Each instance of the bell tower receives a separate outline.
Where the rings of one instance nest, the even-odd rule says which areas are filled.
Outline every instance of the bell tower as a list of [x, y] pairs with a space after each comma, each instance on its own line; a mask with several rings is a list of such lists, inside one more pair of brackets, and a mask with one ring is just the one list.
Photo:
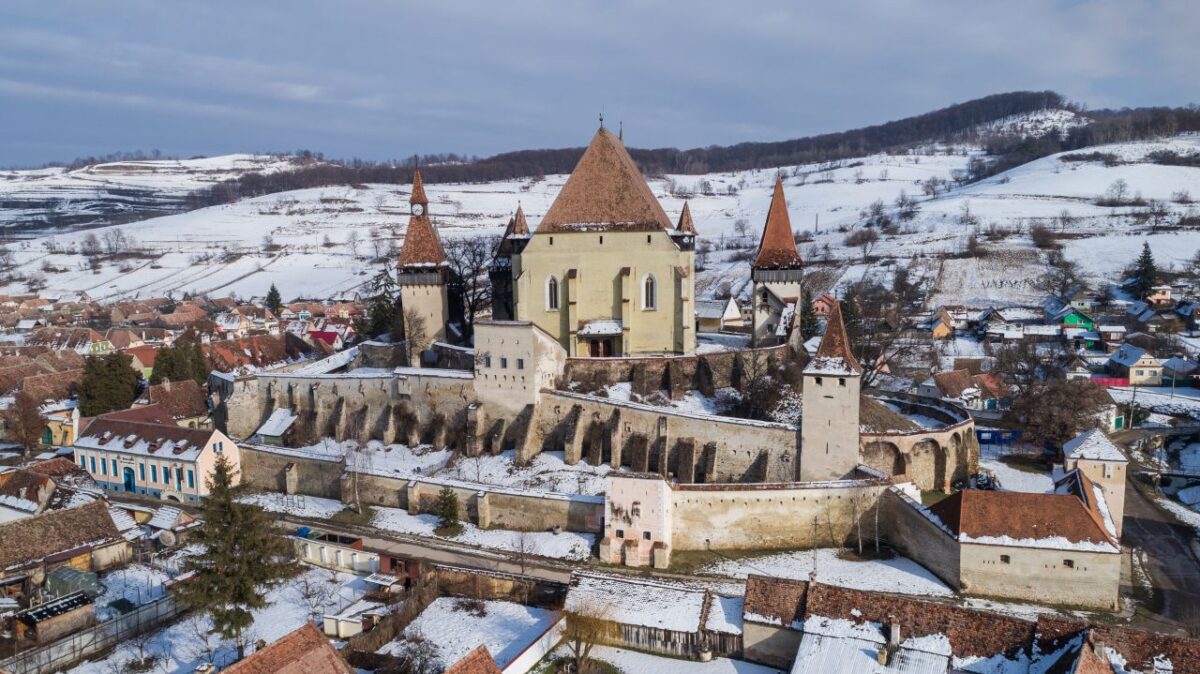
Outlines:
[[853, 354], [839, 304], [835, 303], [828, 317], [826, 329], [816, 354], [803, 371], [800, 472], [801, 481], [841, 480], [853, 471], [860, 461], [860, 395], [862, 368]]
[[413, 351], [418, 353], [427, 349], [436, 341], [445, 341], [449, 315], [449, 299], [448, 294], [449, 268], [441, 241], [427, 211], [428, 203], [421, 174], [418, 169], [414, 173], [410, 207], [410, 219], [397, 264], [397, 282], [405, 315], [405, 338], [412, 341]]

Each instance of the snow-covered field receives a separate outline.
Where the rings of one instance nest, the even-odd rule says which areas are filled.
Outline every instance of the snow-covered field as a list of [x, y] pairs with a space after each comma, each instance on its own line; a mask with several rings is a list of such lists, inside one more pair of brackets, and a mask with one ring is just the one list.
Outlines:
[[898, 556], [887, 560], [852, 561], [838, 557], [839, 549], [825, 549], [794, 551], [747, 558], [722, 560], [704, 567], [699, 573], [742, 578], [752, 574], [803, 580], [808, 580], [815, 565], [818, 582], [855, 589], [930, 596], [951, 596], [955, 593], [928, 570], [908, 558]]
[[[435, 600], [404, 629], [404, 637], [409, 640], [420, 639], [433, 646], [436, 658], [444, 669], [461, 659], [480, 645], [484, 645], [501, 669], [506, 666], [556, 622], [557, 616], [551, 611], [504, 601], [482, 601], [483, 615], [478, 615], [470, 610], [470, 603], [458, 598], [444, 597]], [[410, 641], [398, 640], [384, 645], [378, 652], [383, 654], [397, 655], [413, 647]]]
[[[1035, 294], [1028, 283], [1042, 267], [1027, 235], [1032, 222], [1053, 225], [1064, 210], [1073, 217], [1067, 226], [1066, 256], [1086, 262], [1084, 272], [1109, 277], [1130, 262], [1142, 240], [1148, 241], [1161, 263], [1181, 262], [1200, 246], [1200, 231], [1150, 231], [1150, 224], [1135, 222], [1131, 207], [1101, 207], [1092, 202], [1119, 179], [1126, 181], [1130, 194], [1163, 201], [1170, 221], [1197, 208], [1179, 198], [1185, 191], [1200, 200], [1200, 169], [1157, 165], [1145, 160], [1150, 152], [1167, 148], [1184, 153], [1200, 151], [1200, 137], [1194, 135], [1159, 141], [1123, 143], [1087, 149], [1120, 157], [1117, 163], [1062, 161], [1058, 155], [1036, 160], [981, 182], [925, 196], [921, 184], [931, 178], [951, 180], [979, 151], [967, 146], [931, 146], [921, 151], [783, 168], [792, 226], [812, 240], [799, 244], [807, 260], [830, 259], [840, 263], [834, 286], [865, 276], [887, 277], [896, 262], [915, 265], [916, 277], [938, 282], [939, 301], [1006, 304], [1027, 301]], [[191, 293], [261, 295], [274, 282], [288, 299], [301, 296], [325, 297], [358, 287], [402, 242], [408, 216], [408, 185], [357, 185], [297, 190], [119, 226], [147, 255], [140, 259], [104, 262], [94, 271], [78, 250], [85, 233], [75, 232], [24, 241], [13, 250], [17, 277], [42, 277], [50, 290], [85, 291], [98, 298]], [[671, 175], [649, 181], [669, 216], [676, 218], [687, 198], [702, 241], [708, 240], [714, 247], [697, 279], [698, 297], [747, 292], [748, 265], [732, 253], [754, 246], [765, 217], [776, 169], [699, 175]], [[445, 239], [499, 233], [519, 202], [535, 228], [567, 176], [486, 183], [427, 185], [431, 214]], [[870, 253], [884, 261], [863, 265], [861, 250], [844, 245], [847, 229], [861, 226], [861, 212], [877, 199], [890, 208], [902, 191], [919, 201], [919, 213], [880, 240]], [[279, 161], [242, 156], [212, 158], [213, 173], [140, 167], [120, 180], [175, 195], [241, 169], [243, 162], [266, 161], [266, 170], [276, 170]], [[16, 190], [51, 190], [56, 181], [68, 181], [72, 190], [109, 177], [51, 171], [0, 174], [0, 197]], [[998, 252], [982, 259], [935, 260], [932, 255], [961, 252], [970, 234], [983, 234], [993, 225], [1008, 232], [987, 245]], [[14, 280], [3, 292], [18, 290], [24, 281]], [[0, 220], [14, 213], [0, 210]]]
[[[152, 671], [175, 672], [190, 672], [204, 662], [215, 662], [224, 665], [233, 661], [235, 652], [232, 642], [221, 639], [219, 635], [209, 633], [213, 626], [206, 616], [190, 616], [151, 634], [145, 651], [160, 659]], [[253, 611], [254, 623], [249, 633], [249, 644], [260, 638], [270, 643], [305, 624], [314, 610], [303, 595], [300, 579], [293, 579], [267, 593], [268, 607]], [[321, 613], [337, 613], [362, 597], [368, 588], [362, 580], [350, 574], [335, 574], [327, 570], [310, 568], [302, 575], [313, 583], [328, 584], [330, 598], [315, 609]], [[126, 671], [126, 664], [140, 656], [135, 645], [127, 640], [102, 659], [86, 662], [70, 670], [71, 674], [108, 674], [115, 671]]]
[[98, 620], [105, 620], [116, 616], [118, 612], [110, 606], [113, 602], [124, 599], [136, 606], [142, 605], [165, 594], [163, 583], [169, 579], [169, 575], [161, 570], [143, 564], [133, 563], [105, 574], [99, 579], [103, 589], [102, 593], [96, 597], [94, 603]]
[[595, 535], [570, 532], [521, 532], [498, 529], [481, 529], [469, 523], [461, 522], [462, 532], [456, 537], [441, 536], [434, 532], [438, 525], [438, 516], [426, 514], [411, 515], [405, 510], [394, 508], [376, 507], [372, 526], [386, 531], [438, 538], [492, 550], [514, 553], [523, 553], [579, 561], [589, 559]]

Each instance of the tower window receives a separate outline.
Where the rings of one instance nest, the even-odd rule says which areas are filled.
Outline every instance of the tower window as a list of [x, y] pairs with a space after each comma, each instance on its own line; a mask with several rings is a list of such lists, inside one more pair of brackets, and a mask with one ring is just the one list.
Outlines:
[[646, 240], [647, 244], [650, 244], [652, 241], [652, 235], [647, 234]]
[[559, 284], [555, 276], [551, 276], [547, 278], [546, 287], [546, 309], [549, 311], [559, 311]]
[[838, 381], [840, 386], [845, 387], [847, 384], [847, 380], [844, 378], [839, 378]]
[[816, 377], [815, 380], [816, 385], [821, 386], [823, 385], [823, 378], [821, 377]]
[[550, 246], [552, 246], [554, 242], [554, 240], [552, 236], [550, 237], [548, 242]]
[[1067, 568], [1074, 568], [1075, 566], [1074, 561], [1070, 559], [1064, 559], [1063, 562], [1063, 566]]
[[1000, 562], [1004, 564], [1010, 564], [1011, 562], [1011, 557], [1008, 555], [1001, 555], [1000, 558]]
[[643, 287], [642, 308], [645, 310], [655, 310], [657, 307], [657, 285], [655, 277], [648, 273], [643, 280]]
[[601, 235], [599, 237], [599, 244], [602, 245], [603, 245], [604, 241], [604, 237], [605, 236]]

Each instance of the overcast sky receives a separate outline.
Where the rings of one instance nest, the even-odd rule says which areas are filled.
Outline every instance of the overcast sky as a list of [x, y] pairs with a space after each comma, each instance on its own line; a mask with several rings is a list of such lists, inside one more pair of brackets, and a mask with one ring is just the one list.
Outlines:
[[311, 148], [332, 157], [392, 158], [445, 150], [480, 155], [516, 149], [584, 145], [602, 109], [612, 126], [623, 119], [628, 145], [691, 147], [751, 140], [777, 140], [883, 122], [1004, 90], [1053, 89], [1091, 107], [1189, 104], [1200, 101], [1200, 0], [882, 0], [673, 2], [480, 0], [468, 2], [205, 0], [187, 3], [157, 0], [4, 0], [0, 5], [0, 166], [29, 165], [121, 150], [157, 148], [171, 156]]

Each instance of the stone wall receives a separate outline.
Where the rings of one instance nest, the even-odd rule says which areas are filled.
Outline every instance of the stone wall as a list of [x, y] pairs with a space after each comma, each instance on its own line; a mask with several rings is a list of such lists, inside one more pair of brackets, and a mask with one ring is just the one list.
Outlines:
[[527, 460], [542, 450], [564, 451], [568, 463], [572, 464], [582, 459], [593, 465], [607, 464], [640, 472], [651, 472], [675, 478], [684, 483], [735, 482], [790, 482], [797, 479], [799, 429], [794, 425], [685, 413], [673, 409], [559, 391], [545, 391], [538, 407], [530, 442], [523, 448], [522, 457]]
[[241, 483], [251, 488], [293, 494], [301, 494], [326, 498], [340, 498], [343, 461], [307, 456], [293, 450], [267, 448], [239, 443], [241, 458]]
[[771, 359], [783, 360], [792, 356], [785, 344], [754, 350], [726, 351], [686, 356], [632, 357], [618, 358], [569, 358], [566, 362], [564, 382], [575, 385], [576, 390], [595, 391], [615, 383], [631, 382], [635, 393], [646, 395], [665, 389], [675, 399], [691, 388], [710, 394], [713, 388], [736, 386], [739, 369], [744, 373], [746, 360], [755, 351]]
[[923, 514], [921, 505], [897, 489], [889, 489], [882, 494], [880, 503], [881, 527], [889, 544], [901, 553], [928, 569], [949, 586], [956, 589], [960, 587], [959, 569], [960, 565], [959, 544], [951, 534]]
[[949, 492], [954, 484], [962, 482], [978, 472], [979, 448], [973, 420], [967, 412], [948, 403], [939, 403], [904, 394], [885, 394], [876, 398], [895, 405], [906, 413], [923, 415], [945, 423], [945, 427], [923, 429], [905, 433], [863, 433], [860, 437], [860, 457], [862, 463], [876, 470], [895, 477], [897, 482], [911, 481], [921, 489]]
[[961, 590], [965, 593], [1055, 605], [1110, 610], [1118, 608], [1122, 554], [1073, 550], [1049, 549], [964, 543], [961, 547]]

